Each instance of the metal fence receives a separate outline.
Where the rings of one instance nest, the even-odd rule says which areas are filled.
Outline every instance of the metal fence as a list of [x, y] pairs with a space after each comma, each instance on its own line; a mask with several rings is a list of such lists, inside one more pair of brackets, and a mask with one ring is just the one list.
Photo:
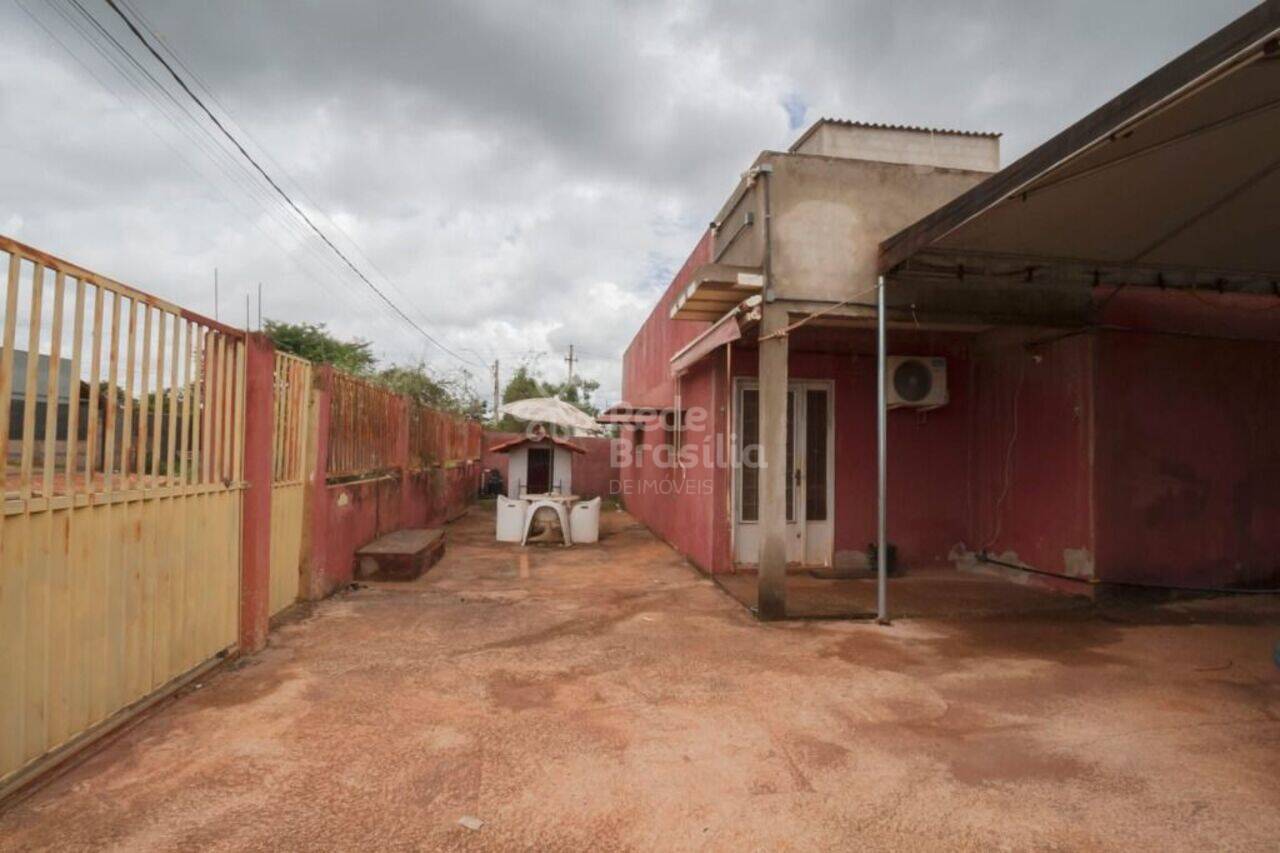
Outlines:
[[0, 540], [0, 783], [48, 752], [86, 733], [115, 713], [234, 644], [237, 628], [245, 353], [243, 333], [7, 238], [0, 237], [0, 270], [7, 270], [0, 326], [0, 463], [4, 488]]
[[[309, 495], [325, 481], [455, 465], [480, 456], [480, 425], [418, 406], [374, 383], [332, 371], [326, 414], [308, 361], [276, 352], [271, 373], [257, 355], [268, 347], [239, 331], [0, 235], [0, 462], [3, 511], [0, 515], [0, 796], [200, 671], [265, 627], [266, 617], [252, 612], [265, 589], [270, 616], [299, 599], [310, 518]], [[246, 458], [270, 475], [270, 513], [245, 514], [245, 494], [258, 501], [265, 483], [245, 483]], [[246, 403], [254, 405], [254, 447], [245, 447]], [[270, 539], [269, 554], [252, 555], [264, 536]], [[450, 495], [428, 492], [428, 500], [450, 501]], [[267, 381], [271, 383], [271, 406], [262, 399]], [[327, 436], [316, 430], [329, 414]], [[271, 430], [257, 429], [269, 416]]]
[[273, 381], [273, 414], [272, 445], [273, 468], [271, 506], [269, 611], [273, 616], [295, 602], [298, 598], [304, 537], [307, 481], [311, 472], [308, 453], [309, 424], [312, 376], [312, 365], [308, 361], [288, 354], [276, 352]]
[[468, 421], [460, 417], [411, 403], [408, 412], [408, 464], [413, 471], [434, 467], [447, 467], [478, 459], [481, 453], [482, 429], [480, 424]]
[[450, 467], [480, 459], [483, 427], [460, 416], [423, 406], [370, 381], [335, 371], [333, 375], [328, 441], [328, 479], [335, 480], [374, 476], [398, 470], [418, 471], [438, 467]]
[[327, 467], [327, 474], [330, 479], [370, 476], [395, 469], [398, 465], [397, 451], [400, 435], [403, 400], [387, 388], [335, 370], [332, 375]]

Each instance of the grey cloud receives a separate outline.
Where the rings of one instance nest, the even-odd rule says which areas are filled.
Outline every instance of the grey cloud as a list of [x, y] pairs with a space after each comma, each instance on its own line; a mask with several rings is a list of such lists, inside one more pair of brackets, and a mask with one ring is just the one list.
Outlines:
[[[1099, 2], [882, 2], [830, 0], [606, 3], [380, 2], [189, 3], [130, 0], [232, 112], [308, 208], [326, 213], [365, 250], [368, 260], [322, 216], [318, 219], [361, 264], [387, 273], [386, 291], [468, 362], [500, 357], [509, 365], [538, 351], [548, 376], [562, 376], [564, 350], [572, 342], [608, 398], [619, 394], [619, 354], [756, 151], [790, 144], [787, 104], [805, 104], [808, 120], [823, 115], [1004, 131], [1006, 159], [1022, 152], [1247, 8], [1245, 0]], [[386, 360], [426, 360], [443, 372], [460, 366], [393, 317], [316, 240], [281, 220], [278, 203], [251, 199], [135, 93], [123, 108], [10, 3], [0, 6], [0, 112], [6, 168], [0, 175], [0, 225], [18, 237], [208, 313], [212, 310], [211, 275], [216, 264], [223, 282], [223, 316], [236, 318], [263, 280], [268, 315], [327, 322], [337, 332], [370, 338]], [[105, 81], [131, 92], [41, 0], [23, 0]], [[128, 42], [104, 3], [85, 3]], [[173, 149], [195, 162], [195, 175]]]

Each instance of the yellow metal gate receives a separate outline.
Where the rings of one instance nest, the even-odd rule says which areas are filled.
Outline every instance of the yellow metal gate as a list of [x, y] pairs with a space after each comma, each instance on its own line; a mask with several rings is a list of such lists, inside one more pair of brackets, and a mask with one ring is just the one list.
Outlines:
[[306, 488], [309, 477], [307, 445], [311, 384], [311, 363], [277, 351], [275, 358], [273, 444], [273, 476], [271, 502], [270, 613], [274, 615], [293, 603], [298, 597], [304, 530]]
[[0, 535], [0, 793], [52, 751], [69, 744], [236, 643], [238, 618], [243, 434], [244, 342], [240, 332], [1, 236], [0, 271], [7, 270], [0, 322], [0, 464], [4, 485]]

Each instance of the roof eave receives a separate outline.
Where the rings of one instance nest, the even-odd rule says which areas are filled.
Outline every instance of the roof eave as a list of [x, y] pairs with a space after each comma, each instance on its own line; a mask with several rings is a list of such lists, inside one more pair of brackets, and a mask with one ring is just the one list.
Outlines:
[[1280, 0], [1268, 0], [1262, 3], [1000, 171], [880, 244], [879, 271], [887, 274], [921, 249], [929, 246], [1060, 165], [1074, 159], [1163, 106], [1200, 87], [1210, 79], [1240, 66], [1280, 34]]

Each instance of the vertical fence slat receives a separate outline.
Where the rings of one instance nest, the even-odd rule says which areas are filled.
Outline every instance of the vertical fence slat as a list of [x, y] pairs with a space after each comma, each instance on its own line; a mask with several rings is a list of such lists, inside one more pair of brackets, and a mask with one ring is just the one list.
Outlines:
[[20, 272], [20, 257], [15, 253], [10, 256], [3, 322], [3, 347], [0, 351], [0, 492], [8, 492], [8, 451], [13, 380], [13, 370]]
[[121, 307], [124, 297], [113, 292], [112, 324], [108, 352], [108, 368], [103, 457], [104, 492], [109, 495], [113, 492], [114, 473], [116, 465], [116, 416], [118, 395], [117, 388], [119, 364], [120, 318]]
[[209, 413], [209, 429], [206, 441], [209, 465], [208, 469], [207, 484], [214, 484], [219, 478], [220, 446], [220, 431], [222, 408], [222, 392], [225, 375], [223, 362], [225, 341], [221, 333], [211, 331], [211, 365], [206, 372], [206, 386], [204, 392], [206, 396], [206, 407]]
[[135, 472], [139, 488], [146, 488], [149, 484], [147, 477], [147, 467], [149, 428], [149, 406], [152, 328], [152, 309], [144, 302], [141, 306], [143, 313], [143, 336], [140, 357], [140, 375], [138, 401], [138, 410]]
[[281, 442], [284, 400], [285, 396], [283, 387], [284, 373], [287, 363], [283, 355], [277, 353], [273, 377], [274, 387], [272, 437], [273, 461], [273, 481], [278, 481], [282, 479], [282, 463]]
[[205, 386], [206, 407], [209, 411], [209, 429], [206, 441], [209, 460], [206, 482], [213, 483], [220, 479], [221, 446], [220, 445], [222, 413], [222, 391], [225, 380], [224, 350], [225, 342], [221, 333], [212, 332], [212, 367], [206, 371], [206, 376], [212, 376], [211, 383]]
[[167, 426], [167, 442], [165, 480], [167, 486], [174, 486], [178, 462], [177, 451], [177, 438], [180, 368], [182, 336], [182, 320], [176, 313], [173, 317], [173, 339], [171, 344], [169, 402], [169, 414]]
[[288, 454], [290, 421], [293, 383], [293, 361], [288, 359], [282, 359], [280, 365], [280, 383], [278, 387], [277, 400], [278, 409], [277, 414], [274, 451], [278, 468], [277, 480], [286, 483], [289, 479], [289, 463]]
[[306, 413], [304, 402], [304, 389], [306, 385], [307, 366], [300, 362], [294, 365], [295, 379], [293, 392], [293, 403], [295, 415], [294, 422], [294, 427], [291, 433], [291, 445], [289, 453], [289, 464], [288, 479], [292, 482], [300, 482], [301, 478], [299, 474], [300, 466], [299, 449], [301, 442], [302, 426], [305, 421]]
[[236, 342], [223, 335], [223, 365], [224, 379], [222, 393], [222, 428], [219, 453], [221, 463], [219, 479], [226, 483], [232, 480], [232, 474], [234, 449], [231, 433], [233, 422], [233, 411], [236, 392], [235, 356]]
[[197, 335], [196, 372], [194, 379], [194, 395], [193, 404], [195, 412], [192, 441], [193, 467], [194, 482], [198, 485], [208, 481], [208, 457], [206, 447], [209, 418], [206, 397], [208, 373], [208, 352], [210, 333], [203, 327], [198, 327]]
[[33, 271], [24, 393], [24, 411], [20, 466], [19, 499], [28, 499], [31, 495], [33, 461], [35, 438], [35, 413], [38, 394], [38, 372], [43, 290], [43, 266], [37, 263]]
[[163, 427], [164, 391], [164, 372], [166, 348], [166, 313], [162, 310], [157, 310], [157, 337], [155, 371], [156, 381], [152, 427], [152, 443], [150, 451], [150, 462], [147, 472], [152, 486], [158, 486], [162, 448], [161, 436]]
[[65, 287], [65, 275], [58, 270], [55, 276], [54, 301], [52, 317], [48, 374], [46, 378], [44, 439], [42, 459], [43, 476], [41, 494], [47, 498], [52, 495], [55, 487], [57, 426], [59, 410], [61, 367], [61, 348]]
[[238, 339], [234, 344], [233, 360], [235, 381], [234, 414], [231, 428], [232, 432], [232, 466], [231, 477], [237, 485], [244, 482], [243, 457], [244, 453], [243, 440], [247, 363], [246, 344]]
[[194, 380], [195, 362], [195, 340], [197, 335], [194, 323], [185, 319], [185, 363], [184, 392], [182, 398], [181, 450], [182, 458], [182, 475], [181, 480], [184, 487], [188, 487], [193, 483], [194, 470], [195, 424], [198, 419], [198, 402]]
[[77, 454], [79, 435], [80, 377], [83, 341], [85, 286], [84, 278], [76, 278], [75, 306], [73, 319], [72, 346], [68, 395], [68, 411], [65, 454], [65, 492], [72, 496], [76, 491]]
[[134, 399], [136, 362], [137, 300], [129, 299], [125, 363], [125, 386], [122, 404], [123, 411], [122, 428], [122, 443], [119, 463], [122, 488], [127, 490], [131, 486], [132, 456], [135, 443], [134, 430]]
[[85, 456], [85, 493], [93, 491], [97, 470], [95, 457], [98, 453], [98, 445], [102, 438], [99, 421], [102, 341], [105, 301], [104, 291], [101, 286], [95, 285], [95, 298], [93, 324], [91, 335], [92, 350], [91, 354], [90, 383], [88, 399], [88, 415], [89, 420]]
[[296, 480], [293, 448], [294, 444], [293, 432], [296, 428], [298, 407], [297, 400], [301, 379], [305, 366], [301, 361], [290, 361], [289, 368], [289, 392], [287, 406], [287, 422], [282, 451], [285, 457], [281, 475], [283, 480], [290, 482]]
[[292, 456], [293, 464], [292, 479], [298, 482], [305, 482], [305, 449], [307, 431], [309, 423], [309, 402], [311, 383], [311, 366], [301, 362], [298, 366], [298, 384], [296, 402], [298, 414], [298, 422], [295, 430], [294, 445]]

